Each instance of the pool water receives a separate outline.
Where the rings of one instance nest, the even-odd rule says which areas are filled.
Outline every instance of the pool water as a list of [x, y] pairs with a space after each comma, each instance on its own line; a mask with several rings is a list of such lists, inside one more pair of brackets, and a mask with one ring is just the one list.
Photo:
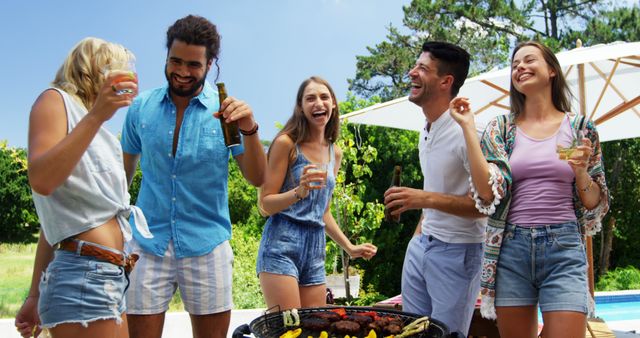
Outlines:
[[596, 316], [602, 318], [606, 321], [638, 320], [640, 320], [640, 293], [636, 294], [614, 295], [601, 296], [596, 295], [596, 310], [595, 312]]
[[[606, 322], [632, 320], [640, 320], [640, 289], [634, 293], [624, 292], [620, 294], [616, 292], [611, 293], [605, 292], [597, 293], [595, 297], [596, 305], [595, 312], [595, 316], [604, 319]], [[538, 318], [539, 322], [542, 322], [542, 315], [538, 308]]]

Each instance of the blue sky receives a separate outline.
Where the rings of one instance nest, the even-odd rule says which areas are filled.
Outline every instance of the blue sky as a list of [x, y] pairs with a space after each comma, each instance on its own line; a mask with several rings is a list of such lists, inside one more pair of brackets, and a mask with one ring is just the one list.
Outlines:
[[[356, 55], [368, 55], [366, 48], [384, 40], [390, 23], [398, 27], [402, 26], [402, 6], [408, 4], [410, 0], [298, 0], [168, 1], [164, 0], [110, 1], [67, 0], [63, 1], [25, 1], [3, 1], [0, 5], [0, 31], [3, 37], [0, 58], [3, 79], [0, 83], [1, 103], [0, 140], [7, 140], [10, 146], [27, 147], [28, 118], [31, 106], [36, 98], [49, 84], [69, 50], [81, 39], [87, 36], [93, 36], [120, 43], [133, 51], [136, 55], [141, 90], [151, 89], [164, 84], [163, 68], [166, 54], [165, 43], [166, 30], [175, 20], [188, 14], [197, 14], [208, 18], [217, 25], [222, 37], [220, 80], [226, 83], [229, 94], [250, 103], [260, 125], [261, 138], [271, 140], [277, 131], [275, 122], [284, 123], [291, 114], [298, 85], [308, 76], [319, 75], [327, 79], [334, 87], [339, 101], [346, 97], [348, 78], [354, 78]], [[126, 111], [121, 109], [106, 125], [114, 133], [120, 132]], [[215, 80], [210, 72], [209, 81]]]

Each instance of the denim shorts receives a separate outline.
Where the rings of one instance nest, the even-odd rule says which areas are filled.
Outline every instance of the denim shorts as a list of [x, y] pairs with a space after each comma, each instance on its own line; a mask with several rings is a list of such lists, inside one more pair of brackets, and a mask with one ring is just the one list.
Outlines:
[[587, 313], [588, 304], [587, 267], [585, 247], [576, 221], [539, 227], [523, 227], [507, 223], [497, 267], [496, 286], [496, 306], [529, 306], [539, 304], [541, 312], [554, 311], [571, 311]]
[[[89, 323], [97, 320], [114, 319], [117, 323], [121, 323], [121, 316], [126, 310], [124, 294], [128, 281], [123, 267], [88, 256], [81, 256], [77, 253], [61, 250], [55, 250], [53, 259], [42, 276], [39, 286], [40, 294], [38, 308], [42, 328], [51, 328], [64, 323], [80, 323], [85, 327]], [[122, 254], [122, 252], [103, 246], [92, 244], [101, 248]]]
[[258, 274], [262, 272], [293, 276], [298, 280], [298, 284], [302, 286], [320, 285], [326, 283], [325, 268], [326, 245], [325, 230], [323, 226], [304, 224], [299, 224], [286, 217], [277, 214], [270, 217], [267, 221], [263, 232], [258, 254], [256, 270]]

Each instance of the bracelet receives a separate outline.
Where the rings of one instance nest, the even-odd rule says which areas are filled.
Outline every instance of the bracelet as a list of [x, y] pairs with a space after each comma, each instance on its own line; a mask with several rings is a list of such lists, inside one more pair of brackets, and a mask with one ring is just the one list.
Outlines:
[[298, 188], [297, 186], [294, 190], [294, 195], [298, 202], [299, 201], [303, 199], [301, 196], [299, 196], [297, 192]]
[[582, 189], [579, 188], [580, 191], [583, 192], [589, 192], [591, 189], [593, 185], [594, 182], [591, 178], [590, 182], [586, 188]]
[[259, 126], [257, 122], [255, 122], [255, 124], [253, 128], [251, 130], [247, 131], [243, 130], [239, 128], [240, 133], [245, 136], [250, 136], [256, 134], [259, 128]]

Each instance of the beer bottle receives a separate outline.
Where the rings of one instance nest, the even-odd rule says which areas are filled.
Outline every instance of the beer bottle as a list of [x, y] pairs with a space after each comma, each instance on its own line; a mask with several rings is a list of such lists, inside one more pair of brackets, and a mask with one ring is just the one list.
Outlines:
[[[225, 145], [228, 147], [236, 146], [241, 144], [240, 134], [238, 126], [237, 121], [234, 121], [229, 123], [225, 122], [223, 117], [220, 115], [220, 121], [223, 133]], [[215, 83], [218, 89], [219, 95], [219, 102], [221, 106], [223, 102], [227, 98], [227, 94], [226, 89], [224, 83]]]
[[[394, 186], [398, 187], [401, 186], [401, 167], [402, 166], [396, 165], [393, 172], [392, 181], [390, 187], [394, 187]], [[396, 215], [391, 215], [391, 212], [399, 208], [399, 206], [390, 209], [386, 207], [384, 211], [385, 215], [385, 221], [399, 223], [400, 221], [400, 214]]]

